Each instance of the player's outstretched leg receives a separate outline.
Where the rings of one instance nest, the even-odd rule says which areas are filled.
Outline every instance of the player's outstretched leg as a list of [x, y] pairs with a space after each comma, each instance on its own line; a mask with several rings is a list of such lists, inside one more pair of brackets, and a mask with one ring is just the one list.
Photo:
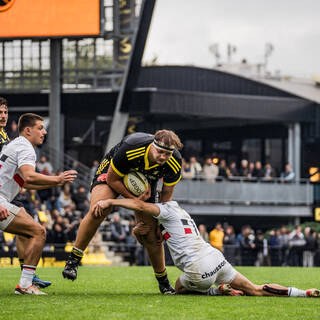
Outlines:
[[46, 238], [46, 232], [44, 228], [39, 224], [34, 221], [26, 212], [22, 207], [13, 220], [5, 230], [7, 232], [14, 234], [23, 235], [26, 239], [23, 245], [24, 259], [24, 263], [22, 267], [22, 272], [20, 280], [18, 284], [15, 289], [15, 294], [43, 295], [45, 294], [32, 284], [32, 280], [36, 270], [36, 267], [38, 264]]
[[94, 206], [99, 200], [103, 200], [107, 199], [114, 198], [116, 195], [112, 189], [108, 185], [104, 184], [100, 184], [93, 188], [91, 196], [90, 209], [88, 213], [82, 221], [79, 228], [75, 242], [74, 246], [69, 256], [64, 269], [62, 273], [63, 277], [69, 279], [73, 281], [77, 278], [77, 271], [82, 259], [84, 251], [95, 234], [98, 228], [109, 212], [105, 211], [105, 216], [97, 218], [93, 215], [92, 210]]
[[[27, 244], [28, 240], [28, 238], [21, 236], [17, 236], [16, 244], [19, 260], [21, 271], [22, 271], [24, 263], [24, 249]], [[36, 286], [39, 288], [45, 288], [51, 285], [53, 283], [49, 281], [41, 280], [35, 273], [32, 279], [32, 285]]]
[[277, 296], [300, 297], [307, 297], [320, 298], [320, 290], [316, 289], [301, 290], [294, 287], [285, 287], [277, 284], [255, 285], [245, 277], [242, 274], [238, 273], [235, 278], [230, 284], [232, 288], [242, 290], [245, 294], [253, 296]]
[[149, 260], [154, 270], [155, 276], [158, 282], [160, 292], [163, 294], [170, 295], [175, 294], [175, 290], [171, 285], [168, 279], [164, 256], [164, 250], [163, 246], [160, 241], [157, 237], [156, 232], [157, 225], [154, 219], [150, 217], [143, 216], [137, 212], [135, 213], [137, 224], [135, 228], [134, 227], [134, 232], [137, 239], [145, 248], [148, 254]]

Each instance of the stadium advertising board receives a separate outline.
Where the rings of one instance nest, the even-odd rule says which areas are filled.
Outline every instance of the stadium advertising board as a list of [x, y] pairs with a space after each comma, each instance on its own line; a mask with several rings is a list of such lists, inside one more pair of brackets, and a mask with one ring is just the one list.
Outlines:
[[101, 20], [102, 4], [101, 0], [16, 0], [0, 0], [0, 19], [2, 27], [0, 29], [0, 38], [47, 38], [56, 37], [99, 36], [101, 32], [102, 21]]

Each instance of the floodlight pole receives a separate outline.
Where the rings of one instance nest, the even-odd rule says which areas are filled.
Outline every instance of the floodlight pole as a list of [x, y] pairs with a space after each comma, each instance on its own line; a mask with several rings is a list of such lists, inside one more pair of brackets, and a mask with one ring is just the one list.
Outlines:
[[50, 120], [48, 138], [50, 149], [50, 162], [52, 163], [54, 170], [59, 170], [59, 156], [62, 147], [61, 142], [61, 72], [62, 50], [62, 39], [50, 39], [50, 83], [49, 106], [49, 116]]

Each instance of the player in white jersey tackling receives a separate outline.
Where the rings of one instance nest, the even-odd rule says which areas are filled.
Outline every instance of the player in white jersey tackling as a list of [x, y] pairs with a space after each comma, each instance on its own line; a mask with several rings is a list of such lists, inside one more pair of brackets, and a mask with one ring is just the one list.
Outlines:
[[[94, 215], [99, 216], [103, 215], [103, 210], [110, 209], [111, 206], [118, 206], [141, 212], [148, 215], [151, 215], [158, 220], [163, 238], [166, 242], [170, 251], [174, 264], [184, 273], [176, 280], [175, 290], [177, 294], [183, 294], [195, 292], [210, 295], [243, 295], [243, 294], [255, 296], [283, 296], [320, 297], [320, 291], [317, 289], [301, 290], [293, 287], [284, 287], [277, 284], [255, 285], [233, 268], [220, 251], [216, 249], [202, 239], [196, 226], [189, 214], [174, 201], [156, 204], [146, 203], [137, 199], [110, 199], [99, 201], [94, 208]], [[146, 224], [141, 223], [136, 226], [140, 228], [140, 232], [148, 232]], [[218, 285], [213, 288], [212, 285]]]
[[28, 113], [21, 116], [18, 123], [19, 137], [15, 139], [3, 148], [0, 154], [0, 230], [21, 236], [20, 246], [24, 256], [24, 263], [20, 280], [15, 289], [15, 294], [33, 294], [38, 295], [46, 293], [40, 291], [36, 286], [32, 285], [32, 279], [39, 261], [46, 238], [46, 233], [44, 228], [38, 223], [34, 221], [24, 208], [20, 208], [10, 203], [19, 192], [22, 187], [29, 189], [46, 189], [52, 187], [61, 185], [67, 182], [73, 182], [77, 175], [77, 172], [73, 170], [66, 171], [57, 176], [47, 176], [36, 172], [35, 169], [36, 156], [34, 147], [43, 143], [46, 132], [43, 124], [43, 120], [39, 115]]

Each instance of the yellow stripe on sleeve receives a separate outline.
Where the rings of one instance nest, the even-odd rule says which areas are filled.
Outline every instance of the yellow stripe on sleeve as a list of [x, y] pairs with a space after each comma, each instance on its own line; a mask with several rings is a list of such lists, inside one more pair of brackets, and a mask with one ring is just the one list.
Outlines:
[[163, 182], [164, 185], [167, 186], [171, 186], [176, 184], [180, 181], [181, 177], [180, 175], [179, 179], [174, 182], [170, 183]]
[[170, 159], [171, 160], [178, 166], [178, 168], [182, 169], [181, 168], [181, 166], [176, 159], [172, 156]]
[[121, 177], [123, 177], [125, 174], [122, 173], [114, 166], [113, 159], [111, 161], [111, 165], [114, 171]]
[[176, 173], [178, 172], [174, 166], [173, 168], [173, 165], [169, 162], [167, 162], [170, 167], [171, 167], [175, 174]]
[[137, 155], [131, 157], [129, 158], [128, 156], [128, 160], [133, 160], [131, 159], [137, 158], [143, 156], [144, 156], [145, 152], [144, 152], [142, 153], [141, 153]]
[[131, 155], [131, 154], [139, 151], [143, 151], [146, 147], [141, 147], [139, 148], [127, 151], [126, 152], [127, 155]]
[[178, 171], [179, 171], [179, 167], [170, 159], [167, 161]]

